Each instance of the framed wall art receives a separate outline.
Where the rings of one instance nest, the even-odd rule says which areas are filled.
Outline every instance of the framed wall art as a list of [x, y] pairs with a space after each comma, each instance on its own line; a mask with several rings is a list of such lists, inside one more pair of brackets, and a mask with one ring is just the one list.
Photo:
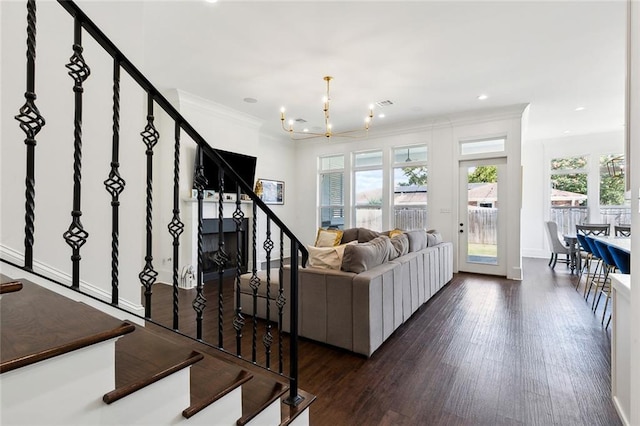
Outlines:
[[263, 179], [257, 179], [262, 185], [262, 193], [261, 197], [265, 204], [275, 204], [284, 205], [284, 182], [282, 181]]

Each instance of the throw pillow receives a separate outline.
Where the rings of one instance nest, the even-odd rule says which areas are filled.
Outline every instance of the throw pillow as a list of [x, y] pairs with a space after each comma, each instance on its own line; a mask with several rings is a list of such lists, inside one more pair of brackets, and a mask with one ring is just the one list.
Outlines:
[[332, 247], [338, 245], [342, 239], [343, 231], [339, 230], [319, 228], [317, 234], [315, 243], [315, 247]]
[[401, 233], [389, 239], [394, 249], [392, 252], [395, 251], [395, 256], [390, 255], [390, 260], [404, 255], [409, 252], [409, 240], [406, 234]]
[[440, 232], [437, 231], [432, 229], [432, 230], [427, 231], [427, 245], [428, 247], [432, 247], [439, 244], [443, 242]]
[[406, 231], [405, 234], [407, 235], [409, 242], [409, 252], [416, 252], [423, 249], [427, 247], [427, 233], [422, 228], [418, 230]]
[[397, 229], [390, 230], [389, 233], [389, 237], [392, 238], [398, 235], [400, 235], [404, 233], [402, 230], [395, 228]]
[[342, 244], [347, 243], [358, 240], [358, 229], [360, 228], [351, 228], [343, 230], [343, 233], [341, 241]]
[[382, 235], [378, 232], [365, 228], [359, 228], [358, 233], [358, 242], [361, 243], [365, 243], [370, 241]]
[[389, 258], [389, 254], [392, 247], [389, 238], [385, 236], [380, 236], [368, 242], [350, 245], [347, 245], [344, 251], [341, 270], [348, 272], [361, 273], [386, 262]]
[[[309, 266], [317, 268], [326, 269], [340, 270], [343, 258], [345, 248], [348, 244], [339, 245], [331, 247], [322, 247], [308, 246], [309, 256]], [[356, 244], [355, 242], [349, 244]]]

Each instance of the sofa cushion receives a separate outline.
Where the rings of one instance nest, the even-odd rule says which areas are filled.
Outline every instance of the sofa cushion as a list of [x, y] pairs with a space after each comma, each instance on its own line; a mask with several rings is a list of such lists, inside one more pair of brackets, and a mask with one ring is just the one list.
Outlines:
[[428, 247], [432, 247], [439, 244], [443, 242], [442, 236], [441, 236], [440, 232], [437, 231], [432, 229], [432, 230], [427, 231], [427, 245]]
[[393, 247], [390, 254], [389, 260], [392, 260], [398, 257], [405, 255], [409, 252], [409, 240], [407, 235], [403, 233], [394, 236], [390, 238], [390, 242]]
[[350, 244], [345, 247], [342, 263], [342, 270], [349, 272], [360, 273], [382, 264], [388, 261], [390, 252], [393, 248], [389, 238], [385, 236], [381, 236], [375, 238], [368, 242], [356, 244]]
[[423, 249], [427, 247], [427, 233], [421, 229], [419, 230], [406, 231], [405, 234], [407, 235], [409, 242], [409, 252], [416, 252]]
[[315, 247], [331, 247], [340, 244], [342, 238], [343, 232], [342, 230], [327, 229], [319, 228], [317, 232], [317, 235], [315, 243]]
[[340, 271], [344, 252], [346, 246], [350, 244], [357, 244], [355, 241], [350, 243], [329, 247], [322, 247], [308, 246], [309, 256], [309, 265], [317, 268], [339, 270]]

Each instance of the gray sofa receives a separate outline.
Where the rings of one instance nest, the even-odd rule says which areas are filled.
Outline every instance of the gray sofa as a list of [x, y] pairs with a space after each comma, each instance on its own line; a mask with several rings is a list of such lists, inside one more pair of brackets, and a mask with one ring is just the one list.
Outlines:
[[[342, 243], [358, 240], [355, 248], [346, 247], [341, 270], [312, 267], [299, 268], [299, 334], [304, 337], [346, 349], [370, 357], [386, 339], [453, 277], [453, 245], [449, 242], [441, 242], [435, 236], [424, 231], [410, 231], [403, 233], [409, 242], [408, 252], [376, 265], [362, 265], [361, 258], [356, 259], [357, 273], [345, 269], [345, 261], [355, 259], [354, 253], [377, 241], [388, 241], [394, 239], [363, 228], [354, 228], [344, 232]], [[286, 266], [283, 276], [285, 296], [289, 295], [290, 281], [290, 270]], [[288, 319], [283, 326], [288, 329]]]

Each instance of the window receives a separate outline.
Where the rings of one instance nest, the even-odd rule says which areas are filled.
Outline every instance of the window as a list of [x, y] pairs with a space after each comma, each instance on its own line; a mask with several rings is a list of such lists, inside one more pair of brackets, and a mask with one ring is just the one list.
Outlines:
[[493, 138], [491, 139], [482, 140], [464, 141], [460, 142], [460, 155], [472, 155], [492, 153], [504, 152], [505, 148], [505, 138]]
[[319, 177], [320, 187], [319, 207], [320, 225], [325, 228], [333, 228], [344, 229], [344, 155], [337, 155], [320, 158], [320, 173]]
[[588, 202], [587, 191], [588, 174], [587, 167], [587, 156], [580, 157], [556, 158], [551, 160], [551, 192], [550, 196], [551, 204], [551, 215], [550, 220], [557, 223], [559, 232], [566, 234], [575, 233], [575, 224], [585, 223], [588, 221], [587, 200]]
[[354, 154], [354, 193], [355, 227], [363, 227], [378, 231], [383, 231], [382, 215], [383, 195], [383, 186], [382, 151], [372, 151]]
[[394, 190], [392, 199], [393, 217], [393, 228], [407, 230], [427, 228], [427, 146], [393, 148], [393, 186]]
[[631, 224], [630, 209], [629, 203], [625, 202], [624, 195], [625, 189], [624, 162], [624, 158], [622, 154], [611, 154], [600, 156], [600, 189], [599, 194], [601, 223], [627, 224]]

